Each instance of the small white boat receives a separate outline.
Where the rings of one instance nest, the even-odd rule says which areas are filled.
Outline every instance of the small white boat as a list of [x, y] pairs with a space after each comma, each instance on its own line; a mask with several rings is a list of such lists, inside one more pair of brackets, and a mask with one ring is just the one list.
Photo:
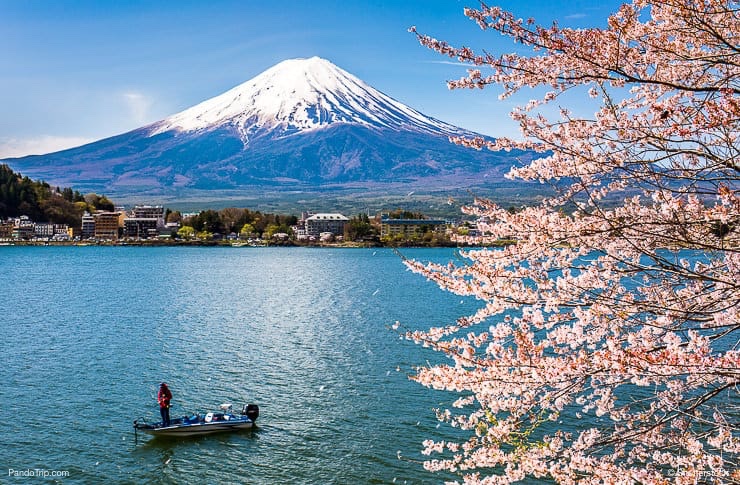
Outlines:
[[163, 422], [151, 423], [141, 420], [135, 420], [133, 424], [135, 431], [140, 430], [150, 435], [162, 437], [186, 437], [204, 435], [223, 432], [250, 429], [256, 426], [256, 421], [259, 415], [259, 407], [255, 404], [245, 404], [242, 409], [241, 414], [233, 414], [231, 404], [225, 404], [220, 406], [223, 412], [211, 412], [172, 419], [166, 427]]

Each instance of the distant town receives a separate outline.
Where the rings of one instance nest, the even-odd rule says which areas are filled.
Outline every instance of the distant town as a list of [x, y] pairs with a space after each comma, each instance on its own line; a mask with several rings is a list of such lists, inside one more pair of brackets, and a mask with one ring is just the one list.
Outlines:
[[108, 210], [84, 213], [79, 227], [56, 223], [35, 221], [24, 215], [0, 221], [0, 244], [122, 244], [202, 244], [244, 246], [289, 245], [330, 245], [369, 246], [398, 245], [445, 246], [459, 244], [461, 237], [476, 236], [476, 230], [472, 223], [428, 218], [422, 214], [398, 210], [374, 215], [360, 214], [350, 217], [340, 213], [323, 213], [303, 212], [300, 217], [265, 214], [247, 209], [224, 209], [220, 211], [209, 210], [195, 213], [182, 213], [170, 210], [160, 205], [136, 205], [131, 208], [117, 207], [113, 211]]
[[185, 245], [223, 245], [246, 246], [286, 245], [407, 246], [444, 246], [470, 244], [470, 238], [479, 235], [473, 222], [433, 219], [421, 213], [400, 209], [374, 214], [362, 213], [350, 216], [336, 212], [303, 212], [301, 216], [273, 214], [242, 208], [229, 208], [186, 213], [155, 205], [118, 206], [105, 196], [93, 193], [83, 194], [70, 188], [53, 187], [42, 181], [35, 181], [15, 173], [6, 165], [0, 165], [0, 245], [88, 245], [92, 244]]

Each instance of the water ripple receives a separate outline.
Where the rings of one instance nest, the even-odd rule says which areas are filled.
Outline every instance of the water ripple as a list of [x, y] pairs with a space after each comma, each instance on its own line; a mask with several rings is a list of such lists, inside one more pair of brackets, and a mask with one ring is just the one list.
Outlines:
[[[396, 367], [425, 363], [430, 353], [397, 339], [385, 326], [397, 320], [416, 327], [448, 323], [474, 307], [473, 301], [465, 304], [406, 271], [397, 256], [386, 250], [345, 250], [193, 248], [87, 248], [0, 248], [0, 268], [5, 275], [0, 294], [14, 310], [1, 323], [8, 358], [0, 371], [4, 383], [0, 396], [5, 413], [19, 417], [0, 430], [0, 463], [14, 469], [39, 468], [70, 471], [69, 483], [251, 483], [437, 483], [441, 478], [427, 474], [419, 464], [398, 459], [397, 453], [418, 460], [422, 440], [440, 433], [431, 409], [449, 398], [412, 384]], [[182, 440], [135, 439], [130, 422], [140, 416], [156, 420], [156, 386], [165, 379], [174, 391], [172, 414], [176, 417], [231, 401], [236, 409], [248, 401], [260, 404], [260, 426], [254, 431]], [[447, 261], [453, 254], [446, 250], [419, 251], [421, 257]]]

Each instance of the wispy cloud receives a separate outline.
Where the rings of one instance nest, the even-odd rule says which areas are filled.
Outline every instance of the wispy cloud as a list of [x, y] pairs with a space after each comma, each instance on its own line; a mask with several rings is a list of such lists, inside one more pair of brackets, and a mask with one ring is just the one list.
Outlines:
[[588, 17], [588, 15], [584, 13], [576, 13], [574, 14], [566, 15], [564, 18], [567, 20], [575, 20], [582, 19]]
[[452, 65], [462, 67], [470, 67], [470, 64], [454, 61], [449, 61], [444, 60], [440, 61], [420, 61], [423, 63], [433, 64]]
[[18, 157], [29, 155], [33, 155], [44, 154], [75, 147], [94, 141], [94, 139], [83, 137], [68, 137], [48, 135], [24, 138], [0, 138], [0, 159]]
[[150, 119], [150, 109], [153, 103], [153, 101], [147, 96], [141, 93], [135, 92], [127, 92], [122, 95], [133, 121], [137, 123], [147, 123]]

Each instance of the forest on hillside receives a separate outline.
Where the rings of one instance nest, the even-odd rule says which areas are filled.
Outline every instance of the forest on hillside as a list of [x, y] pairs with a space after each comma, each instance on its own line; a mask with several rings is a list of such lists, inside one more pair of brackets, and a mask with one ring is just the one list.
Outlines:
[[25, 215], [35, 222], [48, 222], [80, 227], [81, 219], [85, 211], [104, 210], [114, 210], [114, 204], [104, 196], [93, 194], [82, 195], [79, 191], [68, 188], [53, 187], [45, 182], [32, 180], [28, 177], [14, 172], [8, 165], [0, 164], [0, 220]]

